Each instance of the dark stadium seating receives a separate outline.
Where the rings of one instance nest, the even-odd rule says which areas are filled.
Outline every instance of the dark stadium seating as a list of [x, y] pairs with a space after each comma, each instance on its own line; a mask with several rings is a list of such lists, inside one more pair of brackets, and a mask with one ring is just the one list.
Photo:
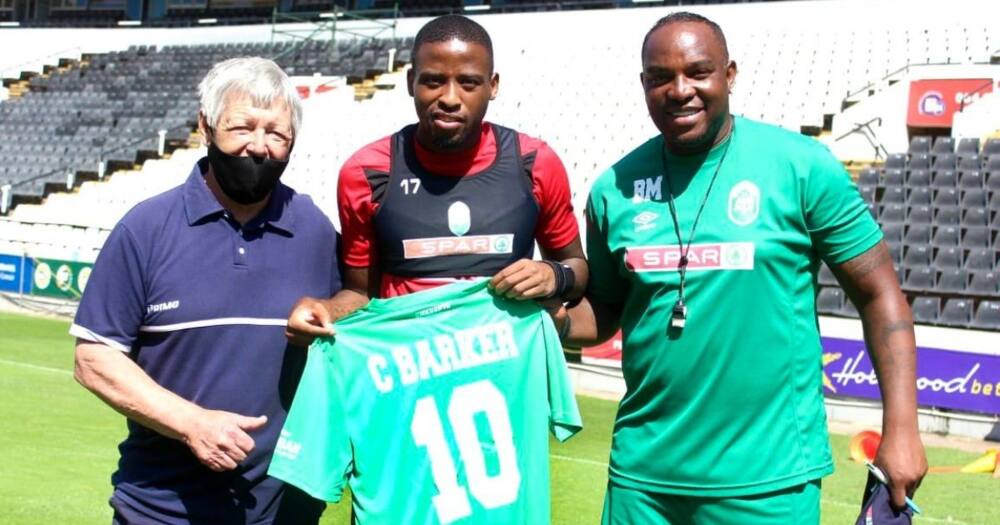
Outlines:
[[153, 48], [139, 45], [124, 51], [87, 57], [79, 66], [31, 78], [28, 94], [0, 104], [0, 185], [13, 184], [13, 203], [37, 202], [48, 190], [67, 183], [69, 173], [82, 175], [80, 179], [97, 175], [99, 162], [104, 161], [109, 171], [117, 166], [130, 166], [145, 156], [155, 155], [158, 149], [158, 130], [166, 130], [168, 144], [176, 145], [186, 141], [196, 125], [198, 103], [196, 85], [213, 64], [225, 59], [240, 56], [273, 56], [289, 75], [308, 75], [345, 76], [350, 81], [359, 81], [386, 65], [388, 48], [410, 48], [412, 38], [375, 40], [311, 41], [292, 43], [249, 43]]
[[[862, 168], [857, 174], [857, 184], [862, 195], [876, 212], [904, 291], [910, 300], [917, 323], [995, 330], [1000, 330], [1000, 274], [996, 273], [1000, 230], [1000, 139], [990, 139], [981, 144], [978, 139], [930, 138], [912, 137], [907, 153], [890, 153], [883, 165]], [[838, 296], [829, 290], [838, 285], [824, 266], [818, 279], [824, 301], [821, 310], [825, 315], [856, 316], [841, 292]]]

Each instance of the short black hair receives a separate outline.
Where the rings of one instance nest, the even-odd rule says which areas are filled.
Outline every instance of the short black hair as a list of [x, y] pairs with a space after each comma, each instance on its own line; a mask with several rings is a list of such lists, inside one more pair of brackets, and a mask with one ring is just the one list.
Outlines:
[[493, 56], [493, 48], [491, 38], [485, 29], [478, 23], [465, 16], [452, 14], [438, 17], [428, 22], [420, 29], [415, 37], [411, 53], [411, 63], [415, 66], [418, 49], [424, 44], [431, 43], [447, 42], [456, 39], [464, 42], [479, 44], [487, 50], [492, 70]]
[[724, 56], [729, 60], [729, 55], [727, 43], [725, 36], [720, 26], [713, 21], [701, 15], [689, 12], [682, 11], [669, 14], [659, 19], [649, 31], [645, 35], [642, 46], [642, 53], [644, 54], [648, 41], [652, 33], [664, 26], [669, 24], [691, 22], [705, 24], [711, 29], [722, 45]]

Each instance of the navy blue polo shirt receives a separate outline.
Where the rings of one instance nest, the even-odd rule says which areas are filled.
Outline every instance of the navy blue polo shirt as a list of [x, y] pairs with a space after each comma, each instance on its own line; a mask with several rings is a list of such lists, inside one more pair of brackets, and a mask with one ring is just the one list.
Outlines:
[[[97, 259], [70, 333], [82, 339], [101, 343], [128, 354], [156, 383], [204, 408], [229, 411], [248, 416], [267, 415], [267, 426], [250, 434], [257, 446], [235, 471], [216, 473], [203, 466], [182, 442], [165, 437], [130, 420], [128, 437], [119, 445], [121, 457], [112, 481], [116, 488], [110, 502], [120, 514], [137, 522], [189, 523], [270, 523], [278, 512], [284, 486], [265, 474], [305, 361], [305, 349], [285, 346], [284, 325], [294, 303], [303, 296], [328, 297], [340, 289], [335, 232], [328, 218], [306, 197], [279, 183], [261, 214], [241, 228], [221, 206], [204, 181], [207, 159], [200, 160], [184, 184], [136, 205], [115, 227]], [[315, 513], [323, 508], [317, 504], [296, 502], [297, 511]]]

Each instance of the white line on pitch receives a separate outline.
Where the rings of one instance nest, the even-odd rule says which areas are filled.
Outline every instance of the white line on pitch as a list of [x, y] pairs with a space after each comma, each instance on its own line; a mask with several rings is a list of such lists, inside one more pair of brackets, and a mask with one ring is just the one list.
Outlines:
[[74, 373], [70, 370], [62, 369], [42, 366], [16, 361], [0, 359], [0, 364], [6, 364], [34, 370], [57, 373], [62, 374], [71, 375]]
[[578, 463], [603, 467], [607, 468], [608, 464], [604, 462], [566, 456], [555, 454], [550, 454], [550, 457], [555, 459]]

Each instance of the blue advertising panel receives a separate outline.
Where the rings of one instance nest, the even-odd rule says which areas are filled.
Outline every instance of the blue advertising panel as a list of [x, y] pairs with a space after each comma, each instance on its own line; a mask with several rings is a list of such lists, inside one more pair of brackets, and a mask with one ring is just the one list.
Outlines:
[[[917, 399], [920, 406], [936, 407], [990, 414], [1000, 414], [1000, 356], [924, 347], [917, 347]], [[824, 391], [828, 395], [881, 399], [875, 371], [862, 341], [823, 336]]]
[[33, 273], [33, 265], [31, 259], [18, 255], [0, 254], [0, 291], [18, 293], [26, 293], [30, 291], [31, 281], [31, 276]]

